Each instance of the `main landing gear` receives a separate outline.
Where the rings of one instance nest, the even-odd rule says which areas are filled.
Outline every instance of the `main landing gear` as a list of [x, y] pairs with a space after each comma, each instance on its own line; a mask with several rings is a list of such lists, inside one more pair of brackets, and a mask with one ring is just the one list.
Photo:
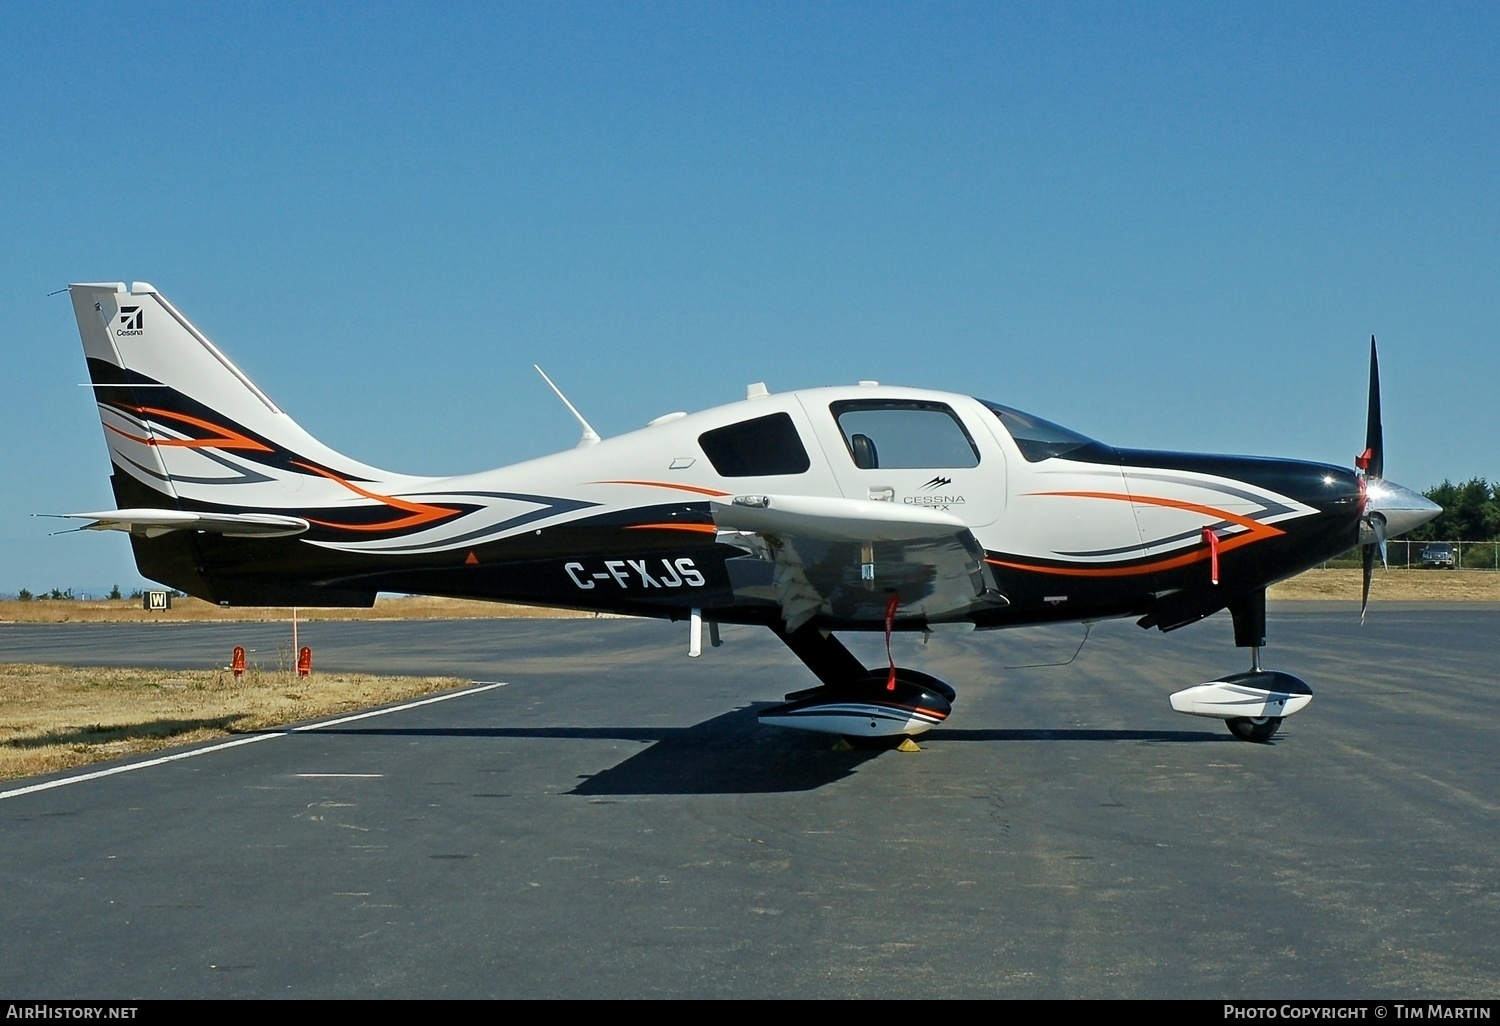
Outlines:
[[757, 719], [767, 724], [845, 736], [852, 739], [909, 737], [942, 723], [950, 713], [956, 693], [947, 683], [919, 671], [898, 667], [872, 671], [859, 662], [834, 635], [806, 626], [789, 633], [778, 627], [771, 628], [822, 683], [817, 687], [787, 694], [783, 703], [761, 711]]
[[[853, 740], [910, 737], [943, 723], [951, 712], [955, 691], [942, 680], [916, 670], [894, 666], [874, 672], [861, 663], [831, 634], [806, 625], [791, 633], [773, 625], [778, 636], [821, 682], [820, 686], [787, 694], [784, 702], [759, 712], [758, 719], [765, 724], [839, 735]], [[1171, 696], [1172, 709], [1185, 714], [1224, 720], [1232, 736], [1256, 744], [1271, 741], [1285, 719], [1309, 705], [1313, 692], [1303, 680], [1285, 671], [1263, 669], [1259, 652], [1265, 641], [1265, 592], [1259, 590], [1228, 604], [1234, 623], [1236, 646], [1251, 648], [1251, 668], [1177, 692]]]
[[1260, 590], [1228, 606], [1234, 621], [1236, 646], [1252, 648], [1251, 670], [1229, 675], [1173, 694], [1170, 700], [1174, 710], [1191, 715], [1224, 719], [1230, 732], [1240, 740], [1259, 743], [1268, 742], [1280, 728], [1284, 719], [1305, 707], [1311, 701], [1312, 692], [1306, 683], [1294, 675], [1281, 671], [1262, 669], [1259, 650], [1265, 644], [1265, 591]]

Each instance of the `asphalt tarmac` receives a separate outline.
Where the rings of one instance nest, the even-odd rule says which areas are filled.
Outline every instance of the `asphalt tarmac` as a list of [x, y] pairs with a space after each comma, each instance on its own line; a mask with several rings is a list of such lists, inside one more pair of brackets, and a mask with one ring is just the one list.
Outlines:
[[[759, 726], [754, 711], [812, 679], [766, 630], [725, 628], [725, 646], [688, 660], [686, 625], [627, 620], [314, 623], [301, 629], [318, 668], [457, 675], [505, 685], [315, 730], [257, 735], [262, 740], [48, 789], [14, 793], [55, 776], [0, 785], [0, 998], [393, 997], [832, 997], [1495, 998], [1500, 990], [1500, 750], [1491, 705], [1500, 676], [1500, 606], [1374, 606], [1367, 626], [1344, 604], [1272, 604], [1267, 665], [1304, 676], [1317, 696], [1268, 746], [1234, 741], [1221, 723], [1172, 713], [1168, 693], [1248, 664], [1223, 616], [1165, 636], [1122, 622], [1102, 623], [1068, 666], [1082, 627], [895, 639], [897, 662], [943, 676], [959, 690], [954, 715], [913, 753], [831, 751], [829, 738]], [[237, 643], [274, 666], [291, 638], [285, 625], [0, 625], [0, 660], [159, 666], [223, 666]], [[884, 662], [879, 635], [850, 641], [868, 664]]]

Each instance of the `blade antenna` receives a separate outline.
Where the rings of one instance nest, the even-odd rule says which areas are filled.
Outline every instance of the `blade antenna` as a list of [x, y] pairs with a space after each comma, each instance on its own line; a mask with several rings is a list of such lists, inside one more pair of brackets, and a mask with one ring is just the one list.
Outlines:
[[563, 393], [538, 365], [534, 364], [534, 368], [582, 427], [583, 431], [578, 444], [579, 448], [588, 447], [598, 443], [602, 439], [599, 435]]

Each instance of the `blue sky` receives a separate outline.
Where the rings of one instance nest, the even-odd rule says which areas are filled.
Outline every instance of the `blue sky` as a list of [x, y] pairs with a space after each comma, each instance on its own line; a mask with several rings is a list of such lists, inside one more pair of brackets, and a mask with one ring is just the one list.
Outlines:
[[1120, 445], [1284, 455], [1345, 464], [1363, 447], [1366, 347], [1380, 336], [1389, 477], [1422, 490], [1446, 478], [1500, 477], [1495, 396], [1500, 379], [1500, 8], [1493, 4], [771, 4], [89, 4], [9, 2], [0, 50], [0, 280], [10, 331], [0, 354], [0, 591], [140, 585], [119, 534], [48, 536], [57, 526], [28, 514], [111, 507], [107, 461], [67, 297], [47, 295], [74, 280], [149, 280], [313, 434], [362, 461], [418, 474], [477, 470], [572, 446], [578, 429], [530, 368], [538, 361], [605, 435], [742, 397], [750, 380], [778, 390], [867, 379], [959, 390], [1006, 402]]

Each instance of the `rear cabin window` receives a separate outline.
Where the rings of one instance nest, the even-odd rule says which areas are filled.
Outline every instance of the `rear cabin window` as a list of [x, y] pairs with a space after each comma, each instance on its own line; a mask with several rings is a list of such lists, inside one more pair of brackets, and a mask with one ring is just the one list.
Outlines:
[[723, 477], [753, 477], [798, 474], [806, 472], [810, 467], [810, 459], [790, 416], [785, 413], [778, 413], [711, 430], [699, 436], [699, 444], [717, 473]]
[[855, 465], [861, 469], [917, 469], [972, 468], [979, 464], [979, 452], [966, 429], [947, 405], [934, 402], [894, 400], [858, 400], [833, 403], [831, 407]]

